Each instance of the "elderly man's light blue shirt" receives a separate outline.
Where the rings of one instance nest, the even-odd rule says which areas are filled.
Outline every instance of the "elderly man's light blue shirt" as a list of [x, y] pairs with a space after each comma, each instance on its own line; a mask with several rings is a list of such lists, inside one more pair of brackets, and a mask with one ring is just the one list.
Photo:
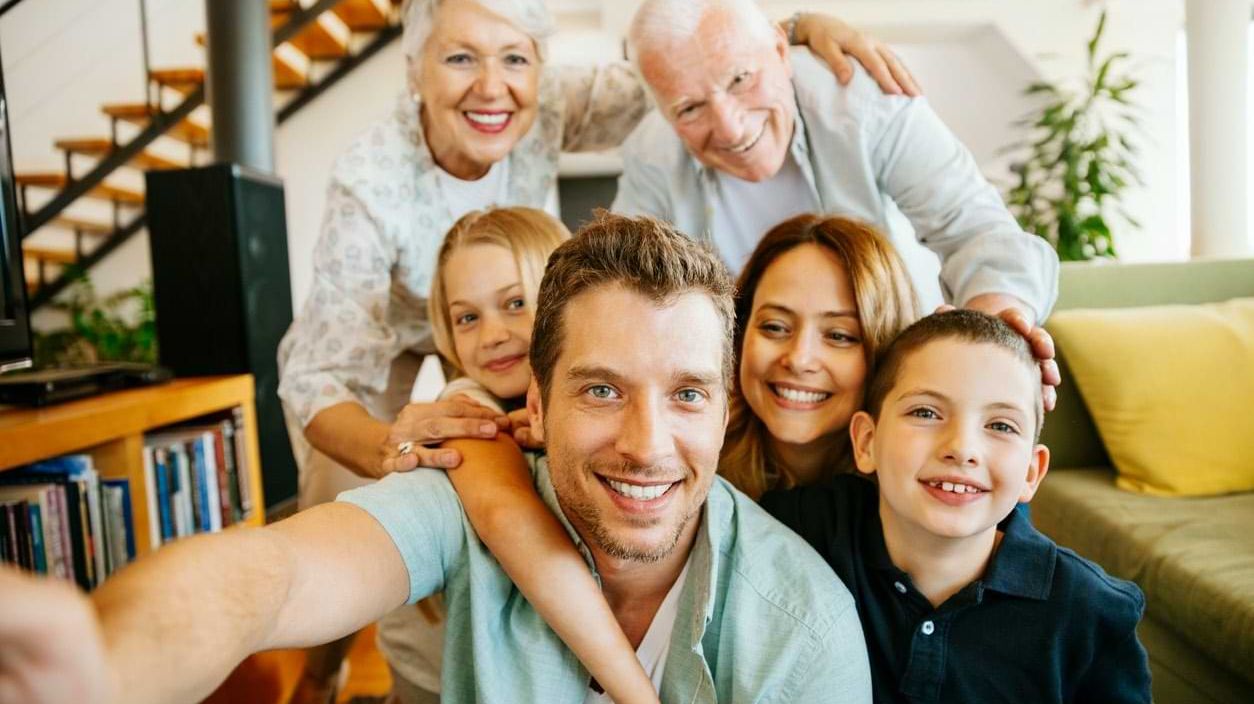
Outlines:
[[[929, 107], [926, 99], [885, 95], [859, 66], [848, 86], [840, 86], [829, 69], [804, 48], [793, 48], [791, 55], [798, 116], [789, 155], [799, 164], [823, 212], [860, 219], [886, 231], [900, 248], [913, 236], [891, 221], [893, 205], [910, 221], [918, 241], [935, 253], [941, 262], [940, 288], [946, 300], [961, 304], [982, 293], [1013, 294], [1033, 307], [1038, 319], [1045, 318], [1057, 298], [1058, 258], [1044, 240], [1024, 233], [978, 168], [972, 156]], [[670, 125], [655, 110], [623, 145], [623, 169], [613, 210], [628, 215], [652, 215], [669, 221], [686, 234], [708, 240], [719, 249], [719, 233], [713, 231], [716, 174], [690, 155]], [[936, 288], [936, 282], [923, 280], [918, 270], [911, 272], [920, 291]]]
[[[681, 596], [660, 692], [662, 702], [689, 704], [723, 702], [871, 702], [870, 676], [863, 636], [851, 595], [809, 545], [720, 478], [716, 478], [705, 506]], [[445, 473], [432, 469], [390, 475], [380, 482], [342, 494], [339, 499], [364, 508], [385, 527], [404, 559], [410, 578], [410, 602], [443, 590], [447, 611], [442, 698], [448, 702], [533, 702], [581, 704], [588, 691], [589, 674], [516, 588], [474, 532]], [[588, 552], [559, 509], [544, 460], [534, 468], [537, 489], [591, 563]]]

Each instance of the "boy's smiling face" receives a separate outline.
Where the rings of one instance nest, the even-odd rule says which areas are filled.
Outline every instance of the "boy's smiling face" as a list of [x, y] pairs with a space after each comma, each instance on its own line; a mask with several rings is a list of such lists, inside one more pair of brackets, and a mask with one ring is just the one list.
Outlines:
[[905, 356], [895, 383], [884, 399], [877, 422], [862, 411], [852, 420], [851, 431], [859, 471], [877, 474], [881, 499], [881, 517], [898, 531], [925, 532], [935, 537], [960, 539], [988, 534], [1020, 502], [1030, 501], [1048, 468], [1048, 450], [1035, 442], [1037, 374], [1012, 353], [995, 345], [948, 338], [932, 341]]

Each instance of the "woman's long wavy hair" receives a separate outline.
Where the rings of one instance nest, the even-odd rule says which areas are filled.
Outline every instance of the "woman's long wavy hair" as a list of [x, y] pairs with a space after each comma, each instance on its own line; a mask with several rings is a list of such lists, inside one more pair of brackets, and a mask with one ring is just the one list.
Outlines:
[[[850, 278], [857, 306], [869, 379], [874, 372], [878, 355], [894, 337], [918, 317], [918, 305], [914, 290], [901, 258], [886, 237], [873, 227], [850, 218], [804, 214], [782, 222], [765, 235], [749, 258], [737, 283], [735, 303], [736, 323], [734, 343], [738, 356], [742, 355], [745, 333], [751, 318], [756, 290], [766, 271], [775, 260], [796, 247], [807, 244], [817, 245], [834, 253], [843, 264]], [[769, 448], [769, 431], [745, 400], [738, 379], [731, 393], [729, 426], [720, 459], [719, 473], [743, 492], [756, 499], [769, 489], [793, 487], [796, 483], [788, 468], [772, 460]], [[852, 464], [847, 449], [829, 461], [832, 474], [848, 471]]]

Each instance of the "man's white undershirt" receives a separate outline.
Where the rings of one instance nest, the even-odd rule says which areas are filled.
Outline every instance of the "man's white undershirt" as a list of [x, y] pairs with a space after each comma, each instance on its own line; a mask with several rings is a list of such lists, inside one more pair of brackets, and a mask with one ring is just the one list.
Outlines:
[[438, 168], [436, 172], [441, 194], [447, 202], [449, 209], [456, 219], [468, 212], [506, 203], [508, 194], [509, 158], [492, 164], [487, 174], [476, 180], [470, 181], [460, 179]]
[[[652, 682], [655, 690], [660, 691], [665, 664], [678, 611], [678, 604], [691, 560], [691, 556], [662, 602], [636, 652], [639, 661]], [[612, 704], [613, 700], [607, 694], [595, 692], [589, 688], [583, 704]]]
[[712, 234], [716, 249], [734, 274], [738, 274], [764, 234], [780, 222], [801, 213], [818, 212], [821, 205], [790, 151], [775, 177], [759, 182], [750, 182], [719, 172], [715, 180], [717, 185], [713, 200]]

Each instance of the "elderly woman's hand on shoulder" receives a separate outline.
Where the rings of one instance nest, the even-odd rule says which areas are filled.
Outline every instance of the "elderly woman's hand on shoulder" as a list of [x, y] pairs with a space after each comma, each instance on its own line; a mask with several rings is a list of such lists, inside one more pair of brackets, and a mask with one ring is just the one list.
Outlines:
[[460, 465], [462, 459], [457, 450], [439, 447], [443, 441], [458, 438], [493, 439], [500, 432], [509, 431], [511, 424], [509, 418], [463, 395], [453, 399], [428, 403], [412, 403], [405, 406], [391, 426], [381, 451], [383, 458], [380, 467], [382, 474], [407, 471], [422, 467], [452, 469]]

